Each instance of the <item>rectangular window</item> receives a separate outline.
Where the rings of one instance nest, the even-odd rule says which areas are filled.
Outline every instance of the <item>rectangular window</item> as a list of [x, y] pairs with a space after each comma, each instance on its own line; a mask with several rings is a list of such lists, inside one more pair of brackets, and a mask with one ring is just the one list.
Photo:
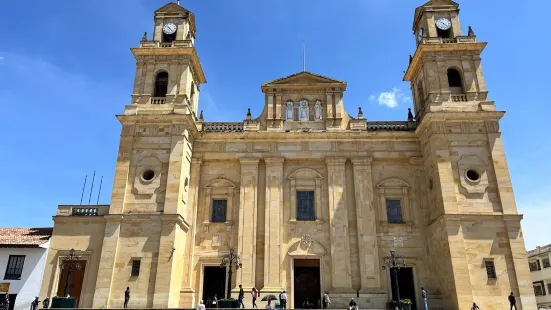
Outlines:
[[299, 221], [315, 221], [315, 212], [314, 195], [314, 191], [297, 191], [296, 194], [297, 211], [297, 215], [296, 219]]
[[213, 200], [212, 205], [212, 217], [211, 222], [216, 223], [222, 223], [226, 222], [227, 206], [227, 200]]
[[497, 278], [494, 261], [485, 261], [485, 265], [488, 279], [495, 279]]
[[401, 200], [388, 200], [387, 198], [386, 203], [387, 215], [388, 223], [403, 223], [402, 212]]
[[541, 260], [543, 261], [542, 262], [543, 268], [549, 268], [551, 267], [550, 260], [549, 258], [545, 258]]
[[142, 260], [134, 260], [133, 259], [132, 264], [131, 276], [139, 276], [141, 261]]
[[539, 267], [538, 261], [532, 261], [534, 262], [529, 262], [529, 267], [531, 272], [532, 272], [540, 270]]
[[538, 283], [534, 283], [533, 285], [535, 296], [541, 296], [545, 295], [544, 287], [543, 286], [541, 282], [536, 282]]
[[23, 267], [25, 259], [25, 255], [10, 255], [9, 257], [7, 266], [4, 279], [7, 280], [20, 280], [22, 275]]

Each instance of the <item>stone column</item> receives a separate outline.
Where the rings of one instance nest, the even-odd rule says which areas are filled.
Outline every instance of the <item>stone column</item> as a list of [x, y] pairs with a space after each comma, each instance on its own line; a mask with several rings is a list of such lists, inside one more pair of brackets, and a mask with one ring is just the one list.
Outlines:
[[265, 244], [264, 267], [264, 287], [262, 291], [267, 292], [279, 292], [282, 286], [281, 275], [281, 266], [282, 262], [281, 253], [281, 246], [282, 242], [281, 238], [283, 223], [282, 219], [283, 215], [283, 166], [284, 158], [265, 158], [266, 168], [266, 192], [265, 215]]
[[256, 242], [257, 209], [258, 171], [259, 158], [240, 158], [241, 168], [240, 191], [239, 220], [238, 245], [238, 255], [240, 255], [242, 260], [242, 268], [238, 270], [236, 280], [237, 284], [242, 284], [245, 291], [250, 290], [255, 286]]
[[367, 293], [369, 289], [376, 288], [380, 288], [381, 283], [376, 228], [376, 220], [374, 206], [374, 192], [372, 178], [371, 157], [352, 158], [354, 177], [355, 197], [357, 222], [359, 257], [361, 280], [361, 293]]
[[333, 292], [341, 293], [353, 291], [351, 285], [351, 274], [348, 226], [347, 201], [345, 185], [346, 186], [345, 168], [346, 158], [342, 157], [337, 157], [333, 158], [326, 158], [328, 174], [328, 196], [330, 233], [331, 243], [331, 258], [332, 282]]

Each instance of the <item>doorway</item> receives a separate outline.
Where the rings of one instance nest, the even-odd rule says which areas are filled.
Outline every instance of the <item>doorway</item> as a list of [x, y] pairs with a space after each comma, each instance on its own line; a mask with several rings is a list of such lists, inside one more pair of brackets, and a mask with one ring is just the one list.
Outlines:
[[[9, 309], [7, 310], [13, 310], [14, 308], [15, 303], [17, 295], [18, 294], [9, 294]], [[2, 310], [4, 306], [3, 304], [5, 299], [5, 294], [7, 293], [2, 293], [4, 294], [0, 294], [0, 305]]]
[[207, 302], [208, 300], [212, 300], [216, 294], [218, 300], [226, 298], [225, 288], [226, 284], [226, 269], [219, 266], [205, 266], [203, 272], [203, 284], [202, 299], [207, 308], [213, 307], [212, 302]]
[[294, 259], [294, 308], [297, 309], [305, 308], [304, 305], [306, 299], [310, 305], [310, 308], [319, 309], [321, 308], [321, 292], [320, 269], [320, 259]]
[[[413, 272], [413, 268], [399, 268], [398, 271], [398, 278], [400, 297], [402, 299], [410, 299], [412, 303], [411, 310], [416, 310], [416, 299], [414, 279]], [[393, 300], [396, 300], [396, 285], [391, 275], [391, 280], [392, 292]], [[393, 272], [393, 270], [390, 271]]]
[[[83, 283], [86, 266], [86, 260], [78, 260], [73, 264], [79, 264], [81, 269], [72, 268], [70, 282], [68, 288], [68, 294], [72, 297], [76, 299], [76, 306], [78, 307], [79, 305]], [[57, 296], [63, 296], [66, 282], [67, 280], [68, 268], [63, 268], [61, 272], [59, 283], [58, 285]]]

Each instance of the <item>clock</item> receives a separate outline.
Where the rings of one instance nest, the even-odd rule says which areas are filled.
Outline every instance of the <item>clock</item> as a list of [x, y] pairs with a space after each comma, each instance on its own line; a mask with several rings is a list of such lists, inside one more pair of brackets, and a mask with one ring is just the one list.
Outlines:
[[422, 28], [421, 28], [418, 30], [417, 37], [418, 42], [421, 42], [423, 38], [424, 33], [424, 29]]
[[173, 34], [176, 30], [177, 28], [175, 24], [172, 23], [168, 23], [164, 25], [162, 29], [165, 34], [169, 35]]
[[444, 31], [450, 29], [452, 25], [450, 20], [449, 20], [446, 18], [441, 18], [437, 20], [436, 23], [437, 28]]

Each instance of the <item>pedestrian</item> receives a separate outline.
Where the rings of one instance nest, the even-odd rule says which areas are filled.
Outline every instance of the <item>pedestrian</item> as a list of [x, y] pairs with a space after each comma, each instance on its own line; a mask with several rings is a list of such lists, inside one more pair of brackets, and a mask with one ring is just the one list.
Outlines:
[[514, 309], [513, 308], [513, 307], [517, 310], [516, 303], [516, 299], [512, 291], [508, 297], [508, 298], [510, 305], [510, 310]]
[[266, 304], [265, 309], [271, 309], [271, 299], [268, 299], [267, 306]]
[[9, 295], [7, 291], [4, 296], [3, 306], [3, 310], [9, 310], [9, 303], [10, 305]]
[[257, 298], [259, 297], [259, 293], [255, 286], [254, 288], [253, 286], [251, 293], [252, 297], [252, 307], [254, 308], [258, 308], [257, 304], [256, 303]]
[[205, 306], [207, 308], [212, 308], [212, 300], [209, 296], [206, 301]]
[[472, 306], [471, 310], [480, 310], [480, 309], [477, 304], [473, 302], [473, 306]]
[[286, 290], [282, 290], [279, 297], [280, 299], [280, 306], [282, 309], [286, 309], [287, 299], [287, 297]]
[[311, 308], [308, 298], [306, 298], [303, 302], [303, 309], [309, 309]]
[[34, 297], [36, 298], [32, 301], [31, 306], [31, 310], [37, 310], [38, 308], [38, 307], [40, 300], [39, 302], [39, 297]]
[[50, 301], [48, 297], [47, 297], [42, 301], [43, 309], [45, 309], [49, 308], [49, 303]]
[[130, 299], [130, 290], [128, 286], [126, 290], [125, 289], [124, 298], [124, 308], [127, 308], [128, 307], [128, 303]]
[[356, 302], [355, 303], [354, 298], [351, 298], [350, 302], [349, 303], [349, 310], [358, 310]]
[[330, 304], [331, 304], [331, 303], [328, 292], [326, 292], [323, 297], [322, 304], [323, 302], [323, 309], [328, 309]]
[[424, 310], [428, 310], [427, 295], [427, 294], [423, 287], [421, 288], [421, 292], [424, 308]]
[[243, 301], [244, 297], [244, 291], [241, 284], [239, 284], [239, 288], [238, 301], [238, 307], [241, 308], [245, 308]]
[[197, 310], [206, 310], [206, 307], [204, 303], [203, 304], [203, 300], [201, 300], [197, 307]]
[[218, 301], [217, 296], [215, 293], [212, 301], [212, 306], [213, 308], [217, 308], [218, 307], [218, 303], [217, 303]]

